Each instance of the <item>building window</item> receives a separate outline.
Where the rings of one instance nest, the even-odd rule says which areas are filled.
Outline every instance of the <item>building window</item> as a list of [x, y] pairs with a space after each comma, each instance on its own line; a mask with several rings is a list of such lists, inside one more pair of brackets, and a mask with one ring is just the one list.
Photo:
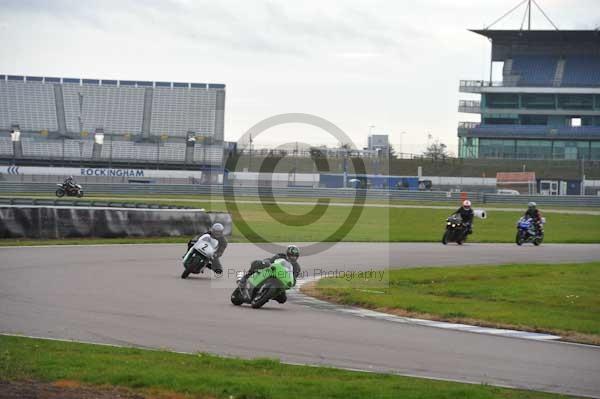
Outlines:
[[552, 141], [548, 140], [517, 140], [516, 145], [517, 150], [516, 157], [520, 159], [551, 159], [553, 154], [552, 153]]
[[555, 99], [554, 95], [550, 94], [522, 94], [522, 107], [528, 109], [555, 109]]
[[515, 140], [491, 139], [479, 139], [479, 158], [515, 158]]
[[593, 95], [558, 95], [558, 107], [561, 109], [572, 109], [589, 110], [593, 109]]
[[590, 159], [595, 160], [600, 160], [600, 141], [592, 141], [590, 144]]
[[562, 141], [558, 140], [553, 142], [553, 155], [554, 159], [576, 160], [579, 159], [589, 159], [590, 155], [590, 145], [589, 141]]

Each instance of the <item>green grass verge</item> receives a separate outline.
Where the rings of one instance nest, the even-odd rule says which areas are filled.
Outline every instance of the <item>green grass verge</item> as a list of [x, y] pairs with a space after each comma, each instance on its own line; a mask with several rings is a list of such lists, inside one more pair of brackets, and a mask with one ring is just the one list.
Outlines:
[[444, 268], [393, 269], [388, 271], [389, 287], [369, 289], [375, 282], [356, 279], [349, 282], [338, 278], [321, 279], [315, 287], [309, 287], [308, 293], [342, 304], [355, 305], [402, 315], [464, 323], [554, 333], [576, 342], [600, 344], [600, 261], [591, 263], [550, 265], [542, 264], [523, 264], [496, 266], [473, 266]]
[[[356, 242], [440, 242], [445, 226], [445, 219], [451, 211], [444, 209], [391, 208], [385, 207], [364, 207], [354, 227], [348, 231], [336, 231], [350, 215], [352, 207], [328, 206], [323, 214], [311, 223], [307, 223], [307, 217], [301, 215], [307, 214], [313, 209], [313, 205], [286, 205], [250, 204], [238, 203], [239, 214], [233, 214], [234, 230], [231, 238], [233, 242], [255, 242], [264, 241], [287, 242], [343, 241]], [[548, 215], [545, 243], [600, 243], [600, 215], [570, 215], [554, 213]], [[512, 243], [516, 232], [515, 223], [522, 214], [523, 208], [515, 211], [488, 212], [488, 220], [475, 220], [474, 234], [469, 237], [469, 242], [489, 242]], [[182, 201], [154, 199], [141, 199], [136, 202], [159, 203], [167, 203], [173, 205], [199, 205], [208, 210], [217, 211], [228, 211], [224, 202], [207, 199], [198, 203]], [[181, 242], [182, 238], [167, 237], [161, 240], [152, 239], [122, 239], [104, 242], [125, 243], [156, 242]], [[56, 244], [99, 243], [102, 241], [86, 240], [55, 240]], [[13, 240], [1, 240], [0, 245], [27, 245], [36, 242]], [[253, 231], [244, 230], [240, 222], [242, 217]], [[117, 197], [104, 197], [120, 201], [124, 199]]]
[[248, 360], [225, 358], [204, 354], [189, 355], [158, 351], [114, 347], [8, 336], [0, 336], [0, 380], [36, 380], [45, 381], [72, 380], [93, 385], [113, 385], [142, 391], [157, 389], [175, 393], [222, 398], [342, 398], [346, 399], [359, 398], [479, 398], [483, 399], [538, 398], [560, 398], [565, 396], [528, 391], [499, 388], [486, 385], [473, 385], [371, 373], [353, 372], [329, 368], [285, 365], [270, 359]]

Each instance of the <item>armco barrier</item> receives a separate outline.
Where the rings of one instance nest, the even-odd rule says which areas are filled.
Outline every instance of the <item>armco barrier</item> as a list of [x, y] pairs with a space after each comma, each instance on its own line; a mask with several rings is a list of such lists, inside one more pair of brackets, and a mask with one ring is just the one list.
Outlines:
[[[233, 194], [237, 197], [259, 197], [259, 191], [267, 189], [255, 187], [237, 187], [213, 185], [125, 184], [86, 184], [83, 191], [88, 194], [113, 194], [135, 196], [144, 196], [153, 194], [170, 195], [174, 197], [178, 195], [211, 195], [220, 196], [224, 194]], [[512, 196], [482, 193], [467, 193], [466, 197], [477, 203], [510, 203], [524, 205], [531, 200], [543, 205], [564, 206], [600, 206], [600, 196]], [[367, 199], [384, 200], [407, 200], [425, 202], [451, 202], [455, 203], [463, 198], [463, 194], [458, 192], [425, 191], [383, 190], [364, 190]], [[273, 187], [271, 191], [274, 197], [291, 198], [297, 197], [308, 198], [355, 198], [357, 189], [306, 188], [293, 187], [285, 188]], [[0, 182], [0, 193], [8, 194], [31, 193], [45, 193], [52, 196], [56, 188], [56, 184], [42, 183], [24, 183]]]

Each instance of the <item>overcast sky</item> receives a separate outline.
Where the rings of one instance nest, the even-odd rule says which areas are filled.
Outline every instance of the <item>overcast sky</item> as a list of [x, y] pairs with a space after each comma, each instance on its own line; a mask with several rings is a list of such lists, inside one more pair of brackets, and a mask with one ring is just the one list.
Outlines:
[[[485, 27], [517, 4], [518, 0], [478, 0], [360, 1], [356, 0], [280, 1], [248, 0], [233, 1], [197, 0], [162, 1], [0, 0], [0, 73], [92, 78], [224, 83], [227, 87], [225, 131], [226, 140], [236, 140], [252, 125], [275, 114], [296, 112], [316, 114], [339, 126], [361, 147], [366, 145], [368, 133], [388, 133], [397, 150], [402, 139], [402, 152], [420, 152], [426, 144], [428, 133], [446, 143], [456, 153], [456, 127], [459, 120], [475, 120], [473, 116], [457, 113], [458, 99], [472, 99], [458, 92], [458, 80], [487, 78], [489, 71], [489, 42], [466, 29]], [[536, 0], [561, 29], [593, 29], [600, 26], [600, 0]], [[291, 142], [298, 140], [312, 144], [336, 144], [335, 140], [315, 128], [289, 125], [270, 130], [261, 137], [259, 144]], [[522, 7], [521, 11], [494, 27], [513, 30], [521, 25]], [[540, 13], [534, 8], [533, 28], [549, 28]]]

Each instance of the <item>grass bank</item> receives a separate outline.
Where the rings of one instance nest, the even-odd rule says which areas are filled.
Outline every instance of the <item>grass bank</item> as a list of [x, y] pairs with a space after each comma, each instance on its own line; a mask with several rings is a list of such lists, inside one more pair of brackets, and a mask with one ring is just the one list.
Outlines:
[[0, 380], [74, 381], [95, 386], [117, 386], [133, 389], [141, 393], [156, 392], [180, 394], [204, 398], [333, 398], [422, 398], [510, 399], [515, 398], [563, 398], [566, 396], [527, 391], [499, 388], [486, 385], [477, 385], [438, 381], [381, 374], [345, 371], [329, 368], [285, 365], [273, 360], [246, 360], [225, 358], [204, 354], [189, 355], [160, 351], [154, 351], [6, 336], [0, 336]]
[[393, 269], [388, 271], [389, 287], [368, 289], [374, 283], [364, 280], [322, 279], [314, 286], [307, 288], [307, 293], [333, 302], [364, 307], [398, 315], [471, 324], [557, 334], [570, 341], [600, 345], [600, 265], [600, 261], [591, 263], [550, 265], [540, 264], [524, 264], [493, 266], [475, 266], [444, 268]]

